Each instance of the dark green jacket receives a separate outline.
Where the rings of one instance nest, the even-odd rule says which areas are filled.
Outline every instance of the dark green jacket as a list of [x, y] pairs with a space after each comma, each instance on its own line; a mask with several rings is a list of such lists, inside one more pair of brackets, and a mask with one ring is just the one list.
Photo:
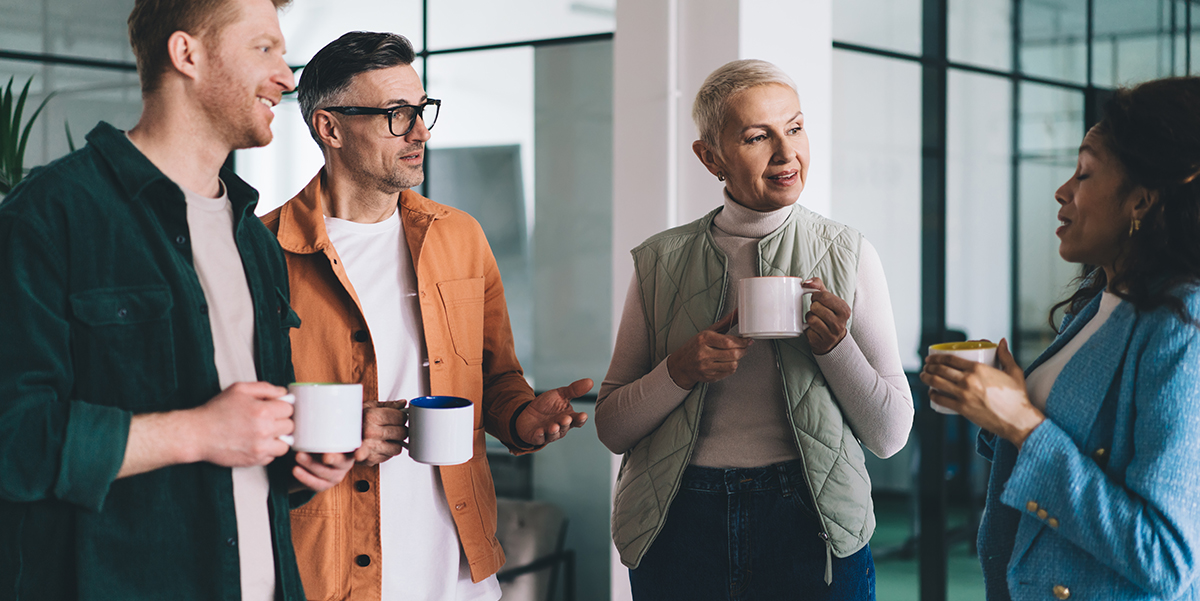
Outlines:
[[[132, 415], [196, 407], [220, 392], [205, 298], [193, 268], [184, 194], [117, 130], [103, 122], [88, 135], [88, 146], [32, 173], [0, 205], [0, 599], [235, 600], [241, 597], [231, 469], [205, 463], [178, 465], [118, 480]], [[255, 310], [255, 354], [258, 379], [284, 385], [293, 379], [288, 331], [300, 323], [289, 307], [286, 263], [274, 238], [253, 215], [258, 193], [231, 173], [222, 173], [234, 210], [234, 230]], [[293, 555], [288, 514], [289, 464], [278, 460], [268, 468], [271, 484], [270, 509], [279, 599], [299, 601], [304, 598]]]

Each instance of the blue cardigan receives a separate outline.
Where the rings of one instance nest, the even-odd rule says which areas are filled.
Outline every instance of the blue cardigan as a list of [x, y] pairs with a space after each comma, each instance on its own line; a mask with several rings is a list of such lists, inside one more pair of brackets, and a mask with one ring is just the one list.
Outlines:
[[[1138, 313], [1129, 302], [1121, 302], [1104, 325], [1073, 356], [1054, 383], [1046, 404], [1046, 421], [1029, 436], [1019, 453], [1014, 445], [985, 432], [979, 438], [979, 451], [993, 463], [978, 543], [988, 599], [1102, 599], [1200, 599], [1198, 554], [1200, 550], [1200, 329], [1187, 324], [1166, 308]], [[1099, 294], [1076, 318], [1064, 320], [1064, 331], [1028, 370], [1027, 374], [1064, 346], [1098, 312]], [[1200, 316], [1200, 291], [1181, 294], [1192, 316]]]

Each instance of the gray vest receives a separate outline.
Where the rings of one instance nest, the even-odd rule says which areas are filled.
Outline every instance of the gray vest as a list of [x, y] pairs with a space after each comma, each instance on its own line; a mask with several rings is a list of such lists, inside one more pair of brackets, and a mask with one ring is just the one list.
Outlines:
[[[845, 421], [831, 389], [826, 384], [805, 336], [772, 341], [786, 393], [787, 411], [825, 536], [828, 552], [843, 558], [864, 547], [876, 527], [862, 448]], [[724, 301], [729, 283], [725, 256], [715, 244], [709, 230], [719, 208], [699, 220], [655, 235], [632, 251], [647, 324], [653, 366], [724, 315]], [[662, 527], [695, 443], [708, 384], [701, 383], [668, 415], [660, 426], [624, 454], [615, 493], [612, 523], [613, 538], [625, 565], [635, 569]], [[758, 243], [758, 274], [764, 276], [820, 277], [830, 291], [852, 304], [862, 237], [857, 231], [817, 215], [797, 204], [783, 225]], [[809, 300], [805, 296], [803, 309], [807, 312]]]

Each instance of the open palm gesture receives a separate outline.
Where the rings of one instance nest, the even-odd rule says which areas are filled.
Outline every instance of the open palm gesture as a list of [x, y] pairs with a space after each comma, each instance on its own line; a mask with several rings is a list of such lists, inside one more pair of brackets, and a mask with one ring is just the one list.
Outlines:
[[522, 442], [538, 447], [564, 437], [569, 429], [582, 426], [588, 419], [587, 413], [575, 412], [570, 401], [590, 391], [593, 386], [592, 379], [580, 379], [571, 384], [538, 395], [520, 415], [517, 420], [516, 431]]

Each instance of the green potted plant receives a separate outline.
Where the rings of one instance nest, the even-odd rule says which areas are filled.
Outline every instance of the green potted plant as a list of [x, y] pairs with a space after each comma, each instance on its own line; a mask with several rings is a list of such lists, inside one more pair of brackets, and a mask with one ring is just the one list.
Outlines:
[[33, 124], [54, 93], [47, 95], [22, 127], [22, 117], [33, 77], [31, 76], [15, 99], [13, 87], [15, 77], [11, 77], [0, 99], [0, 198], [8, 194], [23, 178], [26, 172], [24, 165], [24, 157], [28, 140]]

